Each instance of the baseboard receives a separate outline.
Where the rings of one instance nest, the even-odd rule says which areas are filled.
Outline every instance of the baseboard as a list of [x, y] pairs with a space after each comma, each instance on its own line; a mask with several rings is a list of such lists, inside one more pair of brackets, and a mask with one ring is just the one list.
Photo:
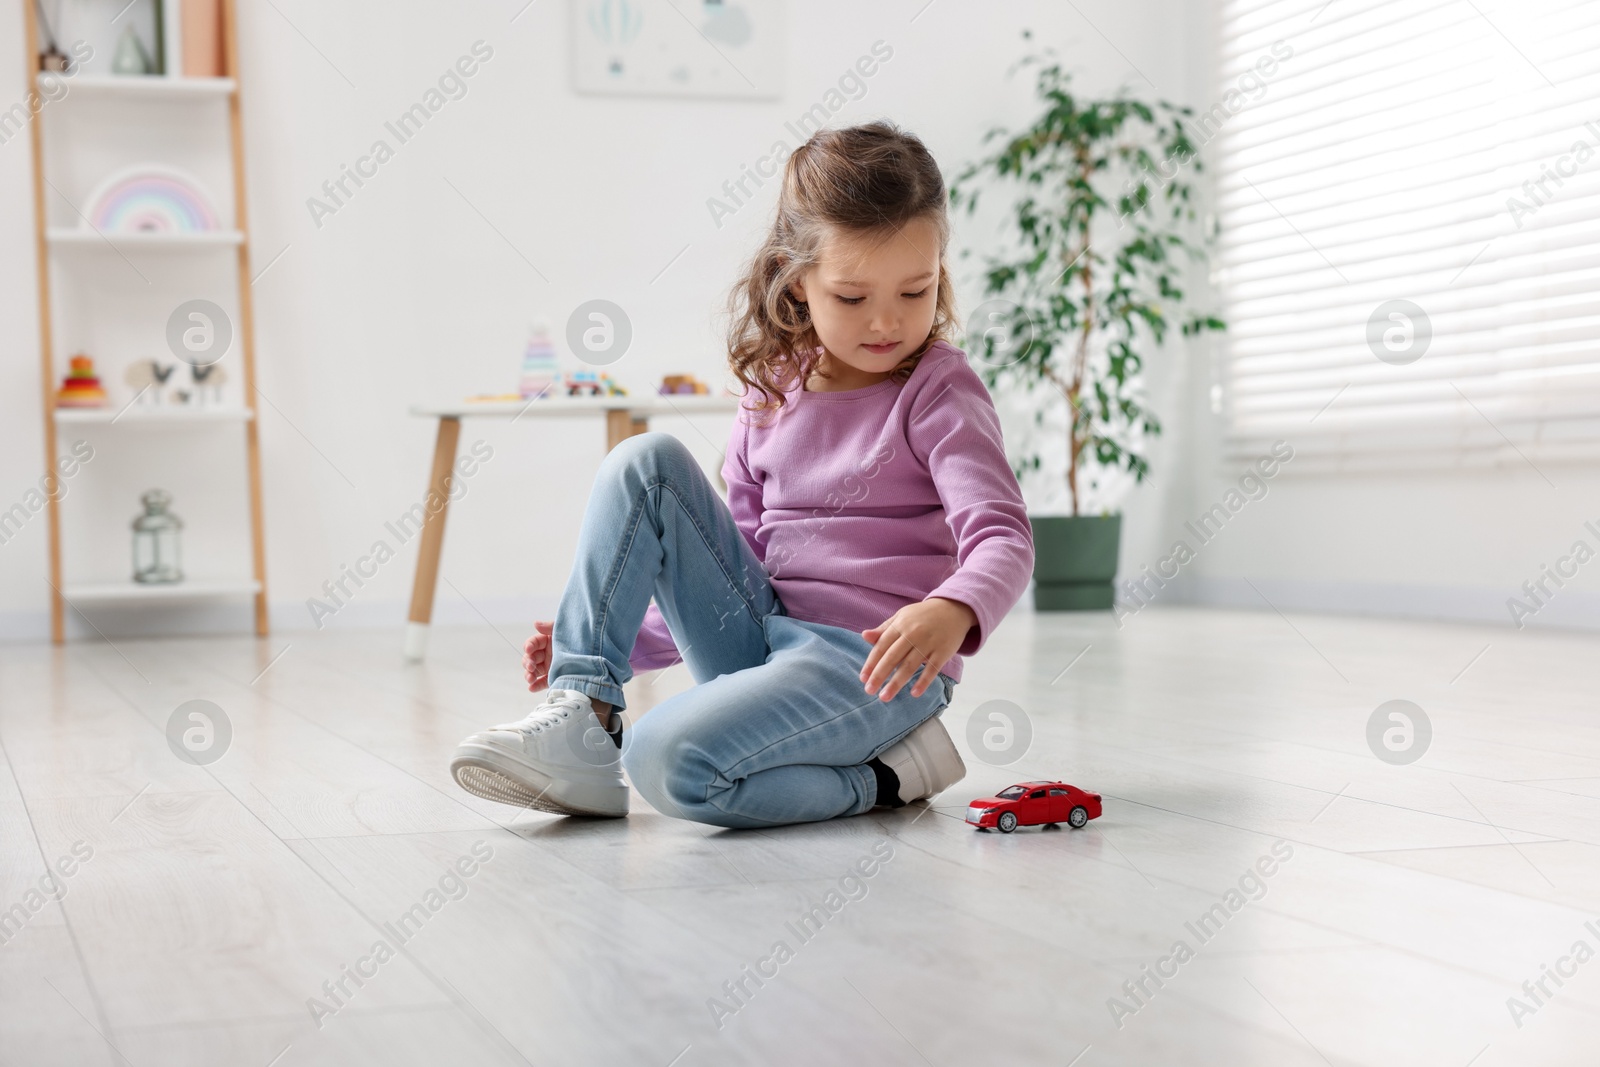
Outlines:
[[[1305, 612], [1498, 625], [1515, 628], [1507, 600], [1514, 595], [1531, 604], [1521, 590], [1253, 578], [1181, 576], [1154, 593], [1149, 606], [1179, 605]], [[68, 617], [68, 639], [169, 636], [205, 634], [247, 635], [253, 631], [252, 616], [248, 604], [200, 604], [168, 607], [84, 605], [93, 626], [72, 610]], [[336, 614], [315, 621], [304, 603], [281, 602], [270, 605], [269, 618], [274, 633], [315, 631], [321, 628], [400, 629], [406, 621], [407, 604], [401, 601], [351, 602]], [[527, 627], [534, 619], [554, 617], [558, 596], [489, 598], [466, 602], [457, 597], [441, 598], [434, 610], [434, 624]], [[1519, 620], [1527, 627], [1600, 630], [1600, 594], [1571, 588], [1556, 590], [1536, 612]], [[0, 612], [0, 643], [41, 643], [49, 640], [48, 610]], [[1123, 612], [1142, 610], [1119, 580], [1119, 606]], [[1031, 610], [1031, 590], [1018, 605], [1020, 610]]]
[[[437, 596], [432, 615], [433, 624], [442, 626], [490, 624], [496, 626], [530, 627], [534, 619], [553, 619], [559, 595], [527, 597], [474, 598], [470, 603], [446, 589]], [[403, 628], [407, 621], [409, 603], [399, 601], [377, 601], [371, 603], [351, 602], [334, 614], [315, 618], [304, 602], [296, 604], [280, 603], [269, 606], [269, 620], [274, 631], [295, 632], [350, 628], [360, 629]]]
[[1184, 577], [1159, 592], [1153, 603], [1307, 612], [1498, 625], [1510, 628], [1543, 628], [1600, 630], [1600, 594], [1571, 588], [1555, 590], [1536, 611], [1514, 619], [1507, 601], [1514, 596], [1526, 605], [1535, 606], [1523, 591], [1474, 587], [1410, 585], [1264, 578], [1202, 577]]
[[[245, 636], [254, 632], [253, 609], [246, 602], [169, 604], [169, 605], [84, 604], [68, 611], [66, 626], [68, 640], [164, 637], [207, 635]], [[351, 602], [335, 614], [315, 620], [304, 603], [284, 602], [269, 604], [269, 623], [274, 634], [334, 629], [401, 629], [407, 620], [408, 602], [379, 601], [369, 603]], [[432, 620], [439, 625], [491, 625], [527, 628], [533, 620], [553, 618], [557, 596], [474, 599], [470, 604], [453, 595], [436, 602]], [[0, 643], [47, 643], [50, 637], [48, 608], [34, 611], [0, 612]]]

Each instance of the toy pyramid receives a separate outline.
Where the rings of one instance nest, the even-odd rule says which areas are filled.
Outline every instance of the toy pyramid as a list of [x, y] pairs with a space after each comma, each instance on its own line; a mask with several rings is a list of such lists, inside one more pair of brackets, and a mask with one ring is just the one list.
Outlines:
[[96, 374], [92, 357], [80, 353], [70, 358], [70, 368], [57, 395], [57, 407], [62, 408], [96, 408], [106, 406], [107, 396]]
[[542, 395], [549, 396], [559, 391], [561, 378], [555, 347], [549, 337], [547, 327], [541, 323], [535, 323], [530, 332], [530, 336], [522, 361], [519, 394], [524, 399]]

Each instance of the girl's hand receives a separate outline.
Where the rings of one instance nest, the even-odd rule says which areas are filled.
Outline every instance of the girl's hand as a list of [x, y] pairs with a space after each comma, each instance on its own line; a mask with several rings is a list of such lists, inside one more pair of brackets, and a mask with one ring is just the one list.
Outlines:
[[553, 621], [535, 622], [536, 633], [527, 640], [524, 650], [523, 665], [529, 692], [537, 692], [547, 687], [552, 643]]
[[958, 601], [933, 596], [921, 602], [905, 606], [879, 626], [862, 632], [862, 636], [875, 644], [860, 673], [867, 693], [879, 693], [883, 702], [891, 701], [920, 668], [923, 672], [910, 694], [919, 697], [933, 684], [940, 669], [960, 647], [969, 631], [978, 621], [973, 609]]

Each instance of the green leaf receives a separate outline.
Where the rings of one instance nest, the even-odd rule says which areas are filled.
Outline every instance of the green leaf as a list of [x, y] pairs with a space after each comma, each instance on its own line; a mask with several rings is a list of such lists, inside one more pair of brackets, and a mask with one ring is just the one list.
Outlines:
[[[1034, 342], [1009, 366], [986, 368], [982, 380], [992, 389], [1022, 387], [1026, 395], [1042, 389], [1033, 422], [1041, 428], [1051, 405], [1061, 412], [1063, 380], [1080, 390], [1080, 408], [1068, 415], [1067, 455], [1078, 457], [1080, 479], [1110, 467], [1127, 470], [1140, 482], [1148, 471], [1143, 441], [1161, 433], [1161, 422], [1144, 407], [1142, 376], [1148, 357], [1175, 323], [1181, 337], [1226, 328], [1216, 315], [1194, 309], [1185, 289], [1182, 261], [1203, 261], [1213, 236], [1196, 232], [1193, 179], [1203, 168], [1187, 122], [1194, 109], [1120, 93], [1101, 99], [1076, 97], [1070, 90], [1071, 76], [1049, 52], [1024, 55], [1012, 70], [1035, 67], [1035, 96], [1040, 108], [1029, 126], [1015, 132], [993, 127], [983, 139], [999, 148], [962, 168], [950, 189], [951, 203], [975, 213], [980, 188], [1009, 196], [1008, 231], [1015, 254], [985, 257], [984, 292], [1011, 300], [1019, 309], [1007, 326], [1014, 331], [1031, 322]], [[1041, 456], [1034, 448], [1018, 466], [1038, 472]]]

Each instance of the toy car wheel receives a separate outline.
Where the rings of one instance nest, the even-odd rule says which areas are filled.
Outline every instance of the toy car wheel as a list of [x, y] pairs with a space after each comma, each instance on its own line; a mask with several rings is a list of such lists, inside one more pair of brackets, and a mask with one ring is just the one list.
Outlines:
[[998, 818], [996, 825], [1001, 832], [1009, 834], [1015, 830], [1018, 824], [1017, 817], [1014, 812], [1007, 811], [1002, 813]]
[[1086, 809], [1081, 806], [1075, 806], [1070, 812], [1068, 821], [1073, 828], [1083, 828], [1088, 822], [1088, 815]]

